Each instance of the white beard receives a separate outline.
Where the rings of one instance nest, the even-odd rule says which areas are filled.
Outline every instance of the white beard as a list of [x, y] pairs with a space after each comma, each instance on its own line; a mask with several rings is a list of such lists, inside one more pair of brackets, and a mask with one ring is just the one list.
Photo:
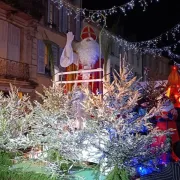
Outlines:
[[90, 67], [95, 64], [98, 60], [98, 59], [100, 56], [100, 50], [99, 45], [95, 40], [87, 41], [85, 40], [87, 39], [85, 39], [81, 41], [78, 46], [76, 50], [77, 54], [78, 53], [80, 61], [81, 64], [85, 66], [85, 65]]

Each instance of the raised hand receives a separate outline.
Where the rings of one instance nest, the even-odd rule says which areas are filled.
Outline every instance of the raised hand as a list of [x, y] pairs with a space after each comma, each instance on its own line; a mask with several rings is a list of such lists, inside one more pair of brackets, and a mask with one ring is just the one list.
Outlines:
[[72, 32], [68, 32], [67, 35], [67, 43], [70, 44], [71, 44], [74, 39], [74, 36]]

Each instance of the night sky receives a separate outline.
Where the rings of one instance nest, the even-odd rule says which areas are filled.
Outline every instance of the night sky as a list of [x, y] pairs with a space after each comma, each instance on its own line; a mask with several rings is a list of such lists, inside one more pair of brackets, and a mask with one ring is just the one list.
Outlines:
[[[141, 7], [137, 5], [134, 9], [127, 12], [127, 16], [125, 16], [121, 13], [116, 14], [112, 17], [108, 17], [108, 25], [109, 29], [111, 28], [113, 23], [117, 22], [118, 18], [120, 20], [119, 23], [119, 29], [117, 32], [124, 38], [130, 41], [137, 41], [148, 40], [156, 37], [170, 29], [178, 23], [180, 22], [180, 0], [159, 0], [159, 2], [155, 2], [151, 4], [147, 7], [146, 11], [144, 13], [142, 8], [143, 7]], [[84, 8], [93, 9], [101, 9], [110, 8], [114, 6], [118, 6], [128, 2], [131, 0], [104, 0], [102, 4], [97, 0], [83, 0], [83, 6]], [[160, 47], [174, 43], [170, 38], [169, 41], [164, 40], [159, 46]], [[176, 36], [179, 37], [176, 39], [180, 40], [180, 36]], [[123, 26], [124, 30], [122, 32], [122, 28]], [[97, 3], [98, 1], [99, 5]]]
[[[111, 19], [115, 19], [114, 20], [115, 23], [118, 18], [120, 18], [120, 26], [124, 26], [125, 36], [132, 35], [130, 34], [134, 34], [136, 35], [138, 40], [147, 40], [161, 34], [163, 32], [171, 28], [179, 22], [180, 22], [180, 0], [159, 0], [159, 2], [155, 2], [147, 7], [147, 11], [143, 12], [142, 8], [137, 5], [133, 10], [128, 11], [127, 16], [125, 16], [121, 13], [115, 14], [114, 17], [109, 19], [110, 22], [114, 21]], [[89, 9], [101, 9], [110, 8], [115, 5], [116, 6], [122, 5], [122, 4], [131, 1], [129, 0], [107, 0], [102, 3], [97, 4], [97, 0], [83, 0], [83, 5], [84, 9], [85, 7]], [[111, 24], [108, 26], [111, 27]]]

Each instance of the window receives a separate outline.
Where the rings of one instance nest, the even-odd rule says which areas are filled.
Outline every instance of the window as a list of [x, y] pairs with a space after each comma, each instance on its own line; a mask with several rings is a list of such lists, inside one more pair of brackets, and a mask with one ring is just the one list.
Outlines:
[[[38, 73], [50, 75], [52, 75], [51, 72], [51, 66], [50, 57], [50, 53], [48, 48], [49, 48], [42, 40], [38, 40], [38, 49], [37, 47], [38, 54], [37, 52], [38, 56]], [[50, 46], [50, 47], [52, 51], [53, 59], [54, 60], [53, 65], [59, 67], [59, 57], [61, 56], [63, 49], [59, 47], [59, 46], [52, 42]]]
[[164, 75], [166, 75], [168, 71], [167, 65], [168, 64], [164, 63], [163, 70]]
[[112, 83], [114, 80], [114, 75], [113, 77], [114, 70], [112, 65], [111, 64], [110, 71], [110, 82]]
[[45, 45], [43, 41], [39, 40], [38, 41], [38, 73], [46, 74], [45, 73], [45, 63], [48, 63], [46, 61], [48, 60], [44, 58], [46, 57], [45, 54]]
[[120, 44], [116, 43], [116, 55], [118, 58], [120, 54], [119, 51], [119, 45]]
[[115, 55], [115, 44], [116, 43], [112, 42], [111, 50], [111, 54], [114, 55]]
[[8, 23], [2, 20], [0, 20], [0, 57], [3, 58], [7, 58], [7, 47], [8, 35], [7, 31], [8, 33]]
[[14, 25], [2, 20], [0, 20], [0, 57], [3, 58], [16, 61], [20, 61], [20, 32], [21, 32], [20, 28], [19, 28], [15, 26]]
[[120, 67], [117, 65], [115, 65], [115, 70], [119, 75], [120, 71]]
[[67, 33], [69, 31], [73, 32], [73, 33], [75, 36], [75, 40], [79, 41], [80, 40], [80, 36], [81, 22], [80, 16], [79, 15], [76, 19], [76, 13], [73, 11], [71, 15], [68, 15], [68, 10], [64, 5], [62, 8], [58, 9], [54, 3], [49, 0], [48, 0], [47, 11], [48, 11], [47, 16], [47, 23], [49, 27], [63, 33]]
[[58, 29], [59, 25], [59, 11], [57, 7], [56, 6], [52, 1], [48, 0], [48, 19], [47, 21], [49, 22], [47, 22], [50, 28]]
[[131, 52], [132, 64], [133, 66], [134, 64], [135, 60], [135, 56], [136, 57], [134, 52], [133, 51], [129, 51]]
[[149, 58], [149, 66], [151, 69], [152, 65], [152, 61], [154, 61], [154, 59], [152, 57], [148, 56]]
[[137, 63], [137, 67], [141, 66], [140, 65], [140, 54], [138, 52], [136, 55]]
[[62, 11], [62, 15], [61, 22], [60, 22], [62, 27], [62, 31], [63, 33], [67, 33], [68, 29], [68, 19], [67, 10], [65, 6], [64, 6], [59, 10]]
[[118, 46], [119, 50], [118, 48], [118, 54], [120, 55], [122, 51], [122, 47], [120, 46]]
[[147, 59], [145, 58], [143, 59], [144, 67], [147, 67]]
[[160, 68], [159, 71], [161, 72], [159, 72], [162, 76], [163, 72], [163, 69], [164, 65], [163, 61], [160, 60], [159, 64], [160, 62], [159, 67]]
[[53, 19], [53, 7], [54, 9], [52, 2], [50, 3], [49, 12], [50, 10], [49, 15], [49, 20], [50, 26], [52, 29]]

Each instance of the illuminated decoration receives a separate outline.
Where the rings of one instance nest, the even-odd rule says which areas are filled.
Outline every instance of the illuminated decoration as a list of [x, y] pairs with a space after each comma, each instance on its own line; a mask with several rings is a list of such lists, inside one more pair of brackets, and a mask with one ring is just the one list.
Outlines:
[[153, 173], [153, 172], [152, 168], [140, 166], [137, 168], [137, 172], [142, 176], [147, 175]]
[[165, 46], [161, 48], [158, 48], [158, 43], [163, 39], [161, 38], [165, 37], [168, 39], [170, 35], [172, 36], [175, 41], [176, 39], [176, 33], [179, 33], [180, 25], [180, 24], [175, 25], [173, 28], [168, 31], [164, 33], [163, 33], [157, 37], [150, 40], [137, 42], [131, 42], [127, 41], [120, 36], [113, 35], [112, 33], [104, 29], [106, 26], [106, 16], [102, 15], [104, 14], [99, 14], [96, 12], [91, 16], [90, 21], [97, 24], [100, 22], [103, 22], [103, 26], [99, 36], [100, 42], [101, 42], [102, 37], [105, 37], [112, 40], [112, 41], [120, 47], [123, 47], [125, 52], [125, 50], [134, 50], [134, 53], [149, 54], [161, 56], [163, 52], [168, 52], [168, 54], [170, 57], [179, 56], [172, 53], [172, 50], [176, 50], [177, 46], [180, 42], [180, 41], [178, 41], [175, 43], [168, 46]]
[[[178, 67], [178, 71], [180, 67], [180, 64], [176, 62], [174, 62], [174, 65]], [[179, 57], [180, 59], [180, 56], [176, 55]]]
[[[178, 55], [170, 51], [168, 51], [169, 58], [170, 57], [173, 59], [180, 59], [180, 55]], [[174, 62], [175, 64], [177, 63], [175, 62]]]
[[169, 87], [166, 94], [167, 97], [170, 97], [171, 87]]
[[[97, 38], [95, 32], [92, 27], [88, 26], [85, 26], [82, 30], [81, 37], [81, 41], [74, 52], [71, 45], [74, 38], [74, 36], [71, 31], [67, 33], [67, 41], [61, 56], [60, 59], [60, 64], [61, 66], [66, 68], [66, 72], [64, 73], [57, 73], [58, 77], [60, 75], [66, 75], [66, 81], [59, 81], [59, 84], [65, 83], [66, 85], [66, 91], [71, 91], [73, 85], [74, 87], [81, 86], [88, 87], [95, 94], [96, 94], [103, 91], [103, 83], [102, 85], [103, 77], [103, 60], [101, 57], [101, 48], [97, 42], [96, 41]], [[76, 65], [76, 69], [69, 69], [69, 67], [74, 64]]]
[[172, 70], [168, 78], [168, 86], [169, 86], [166, 94], [174, 103], [175, 108], [176, 107], [180, 107], [180, 76], [178, 72], [178, 68], [177, 66], [173, 66], [172, 69]]
[[71, 12], [75, 12], [76, 14], [77, 15], [81, 13], [85, 16], [91, 18], [91, 15], [95, 13], [98, 15], [105, 14], [103, 15], [108, 16], [117, 13], [122, 12], [125, 16], [128, 10], [133, 10], [137, 3], [138, 4], [143, 8], [143, 11], [145, 11], [148, 6], [148, 4], [155, 2], [159, 2], [159, 0], [149, 0], [151, 1], [145, 0], [130, 0], [129, 2], [119, 6], [114, 6], [108, 9], [95, 10], [91, 10], [86, 8], [79, 8], [71, 4], [65, 0], [51, 0], [52, 2], [56, 4], [59, 9], [63, 7], [63, 6], [67, 7], [67, 14], [70, 15], [73, 13]]
[[[159, 43], [160, 39], [159, 40], [155, 38], [151, 40], [145, 41], [135, 42], [131, 42], [127, 41], [121, 37], [120, 36], [112, 35], [113, 34], [105, 30], [101, 33], [103, 34], [107, 37], [113, 40], [113, 42], [119, 45], [119, 47], [123, 47], [125, 51], [126, 50], [134, 50], [135, 53], [148, 54], [156, 55], [161, 56], [163, 52], [168, 52], [169, 56], [172, 57], [177, 56], [178, 58], [178, 55], [176, 55], [171, 52], [172, 50], [176, 50], [177, 46], [180, 42], [180, 41], [177, 42], [168, 46], [165, 46], [161, 48], [157, 48], [157, 44]], [[160, 37], [159, 35], [158, 37]]]
[[22, 99], [23, 93], [22, 92], [18, 92], [18, 96], [21, 100]]
[[[134, 53], [147, 54], [162, 56], [163, 51], [164, 52], [168, 52], [169, 57], [174, 58], [180, 58], [179, 56], [171, 52], [175, 50], [176, 50], [177, 46], [180, 42], [180, 41], [177, 42], [168, 46], [167, 46], [160, 48], [158, 46], [162, 39], [166, 39], [167, 41], [170, 37], [174, 40], [176, 40], [176, 34], [179, 33], [180, 25], [180, 23], [176, 25], [168, 31], [165, 32], [155, 38], [145, 41], [135, 42], [131, 42], [127, 41], [120, 36], [113, 35], [112, 33], [105, 30], [102, 31], [101, 34], [108, 38], [113, 40], [113, 42], [119, 46], [124, 48], [124, 52], [126, 50], [134, 50]], [[142, 7], [146, 8], [148, 5], [147, 0], [132, 0], [129, 2], [120, 6], [115, 6], [109, 9], [99, 10], [89, 10], [85, 8], [79, 8], [75, 6], [64, 0], [51, 0], [59, 9], [65, 6], [67, 15], [72, 15], [74, 11], [76, 15], [75, 18], [79, 19], [80, 16], [84, 16], [87, 21], [90, 22], [90, 21], [95, 22], [98, 26], [103, 23], [105, 28], [106, 26], [106, 21], [105, 23], [107, 16], [108, 16], [118, 12], [121, 11], [126, 15], [126, 10], [129, 10], [134, 8], [135, 7], [135, 3], [139, 3]], [[151, 0], [150, 3], [153, 3], [154, 1], [158, 2], [160, 0]]]
[[179, 86], [180, 84], [180, 76], [179, 75], [177, 66], [173, 66], [172, 69], [172, 70], [168, 78], [168, 85], [171, 86]]
[[[112, 34], [106, 31], [107, 32], [103, 32], [108, 36], [113, 36], [111, 37], [115, 40], [121, 42], [119, 43], [126, 45], [124, 46], [138, 47], [136, 48], [140, 47], [144, 47], [154, 49], [158, 48], [158, 46], [157, 46], [160, 41], [164, 38], [169, 39], [169, 35], [170, 36], [175, 40], [176, 40], [176, 33], [179, 33], [180, 31], [180, 23], [176, 25], [172, 28], [164, 33], [163, 33], [160, 35], [150, 40], [137, 42], [129, 42], [125, 40], [121, 37], [114, 36], [110, 35]], [[174, 43], [176, 44], [173, 44], [175, 47], [177, 43]], [[172, 47], [172, 45], [169, 46]]]

